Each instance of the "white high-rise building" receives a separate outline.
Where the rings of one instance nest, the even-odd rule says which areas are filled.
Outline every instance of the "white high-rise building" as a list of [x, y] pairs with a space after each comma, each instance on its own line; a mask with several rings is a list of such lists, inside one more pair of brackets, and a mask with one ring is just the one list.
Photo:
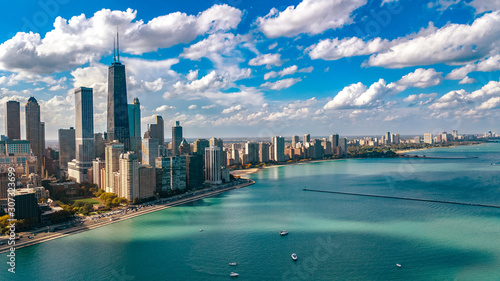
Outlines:
[[[273, 160], [277, 162], [284, 162], [285, 160], [285, 142], [284, 137], [278, 136], [274, 136], [272, 139], [273, 147], [274, 151], [273, 156], [274, 156]], [[304, 136], [304, 139], [310, 138], [309, 134], [308, 134]]]
[[120, 167], [119, 172], [121, 178], [120, 183], [120, 187], [116, 188], [118, 197], [123, 197], [131, 201], [135, 198], [139, 196], [139, 180], [138, 171], [139, 163], [137, 155], [133, 151], [129, 151], [120, 155], [119, 164]]
[[119, 162], [120, 156], [124, 151], [124, 144], [118, 143], [116, 140], [111, 143], [107, 144], [105, 151], [105, 169], [106, 173], [105, 182], [105, 186], [102, 188], [107, 192], [116, 193], [115, 188], [115, 182], [113, 173], [119, 172]]
[[142, 142], [142, 164], [145, 165], [154, 166], [155, 164], [155, 158], [159, 156], [159, 140], [155, 138], [144, 138]]
[[433, 144], [433, 137], [432, 133], [427, 133], [425, 134], [424, 135], [424, 143], [431, 144]]
[[97, 158], [92, 162], [93, 164], [93, 183], [99, 186], [97, 187], [101, 189], [104, 187], [102, 186], [101, 185], [101, 171], [104, 167], [105, 169], [105, 160], [104, 162], [101, 158]]
[[222, 152], [220, 147], [216, 146], [211, 146], [205, 149], [205, 182], [211, 184], [222, 184], [222, 174], [221, 170], [222, 166]]

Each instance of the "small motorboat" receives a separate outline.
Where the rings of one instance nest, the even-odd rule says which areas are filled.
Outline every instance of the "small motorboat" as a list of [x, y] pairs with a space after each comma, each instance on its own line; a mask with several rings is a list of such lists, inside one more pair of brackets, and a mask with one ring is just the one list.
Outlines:
[[291, 258], [295, 261], [297, 261], [298, 258], [296, 254], [294, 252], [291, 256]]
[[402, 267], [401, 264], [396, 264], [397, 267], [400, 268]]
[[283, 236], [288, 235], [288, 232], [284, 230], [282, 230], [281, 232], [280, 230], [280, 235]]
[[203, 229], [198, 230], [201, 232], [203, 232]]
[[237, 277], [240, 275], [238, 273], [232, 272], [230, 273], [230, 277]]
[[232, 262], [228, 264], [231, 266], [235, 266], [238, 264], [236, 262]]

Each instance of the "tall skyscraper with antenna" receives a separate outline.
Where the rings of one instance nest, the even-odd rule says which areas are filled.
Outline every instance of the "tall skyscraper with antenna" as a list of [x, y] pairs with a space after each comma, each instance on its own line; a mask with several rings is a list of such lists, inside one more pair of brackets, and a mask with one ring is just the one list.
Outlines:
[[117, 140], [119, 142], [124, 144], [125, 150], [130, 150], [130, 136], [128, 111], [127, 96], [126, 81], [125, 66], [120, 62], [119, 53], [119, 37], [117, 31], [116, 46], [114, 44], [113, 57], [113, 62], [108, 69], [108, 101], [107, 124], [107, 135], [109, 141]]

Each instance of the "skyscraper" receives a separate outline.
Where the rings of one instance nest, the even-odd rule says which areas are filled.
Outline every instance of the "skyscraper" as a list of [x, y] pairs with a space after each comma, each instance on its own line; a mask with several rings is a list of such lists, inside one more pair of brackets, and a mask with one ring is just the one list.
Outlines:
[[251, 163], [255, 163], [259, 162], [259, 144], [255, 142], [250, 142], [249, 140], [246, 144], [245, 142], [245, 152], [248, 156], [248, 162]]
[[317, 139], [315, 139], [312, 141], [314, 144], [314, 154], [317, 159], [323, 158], [324, 152], [323, 146], [322, 145], [321, 140]]
[[299, 141], [299, 136], [295, 135], [293, 136], [292, 137], [292, 148], [296, 148], [296, 146]]
[[433, 144], [433, 135], [431, 133], [427, 133], [425, 134], [424, 135], [424, 143], [431, 144]]
[[215, 146], [211, 146], [208, 148], [206, 148], [205, 157], [205, 182], [209, 184], [222, 184], [222, 172], [221, 174], [222, 161], [221, 157], [222, 155], [222, 151], [220, 147]]
[[187, 188], [190, 189], [197, 188], [203, 185], [204, 178], [203, 171], [203, 156], [200, 154], [191, 154], [186, 156], [186, 180]]
[[303, 145], [305, 145], [305, 143], [310, 142], [311, 138], [310, 140], [310, 134], [304, 134], [303, 139]]
[[186, 177], [186, 157], [184, 156], [177, 156], [175, 157], [171, 157], [171, 186], [172, 190], [185, 190], [187, 186]]
[[69, 177], [79, 183], [85, 181], [93, 179], [88, 179], [87, 172], [92, 166], [92, 161], [94, 157], [94, 142], [93, 107], [93, 88], [80, 87], [75, 90], [75, 139], [76, 150], [75, 157], [76, 157], [75, 166], [71, 163], [68, 164], [68, 171]]
[[7, 101], [5, 105], [5, 129], [7, 137], [12, 140], [17, 139], [21, 139], [20, 126], [20, 103], [17, 101]]
[[97, 159], [93, 160], [93, 183], [97, 185], [98, 187], [98, 188], [102, 189], [103, 187], [101, 183], [102, 183], [101, 174], [101, 170], [104, 169], [105, 169], [105, 162], [100, 158], [95, 158]]
[[219, 138], [212, 137], [210, 140], [209, 144], [210, 148], [212, 146], [216, 146], [218, 147], [222, 150], [224, 148], [223, 144], [223, 140]]
[[157, 192], [167, 192], [171, 190], [171, 161], [170, 157], [158, 157], [155, 159], [156, 177], [156, 188]]
[[[259, 162], [260, 162], [264, 163], [269, 162], [270, 158], [269, 157], [269, 143], [261, 142], [259, 144], [259, 152], [258, 154], [259, 158]], [[298, 139], [298, 136], [297, 137]]]
[[232, 149], [232, 153], [231, 158], [234, 159], [234, 164], [238, 164], [240, 163], [239, 150], [235, 149]]
[[95, 158], [104, 158], [105, 154], [105, 143], [107, 135], [105, 132], [103, 133], [94, 133], [94, 150]]
[[191, 153], [191, 146], [184, 138], [180, 145], [178, 149], [179, 155], [186, 155]]
[[158, 147], [159, 147], [159, 143], [158, 139], [154, 138], [144, 138], [142, 142], [142, 164], [144, 165], [155, 166], [155, 158], [159, 156], [159, 152]]
[[347, 147], [348, 149], [347, 139], [345, 138], [344, 138], [340, 139], [340, 141], [339, 145], [341, 152], [342, 156], [347, 156]]
[[205, 152], [205, 148], [209, 147], [210, 146], [210, 142], [208, 140], [204, 139], [198, 139], [194, 141], [193, 151], [194, 153], [202, 155], [204, 158]]
[[327, 156], [331, 156], [333, 152], [332, 151], [331, 141], [325, 138], [323, 140], [322, 138], [321, 144], [323, 147], [324, 155]]
[[150, 198], [154, 196], [156, 192], [156, 168], [151, 166], [141, 165], [138, 168], [138, 173], [139, 181], [138, 179], [139, 187], [139, 192], [138, 196], [134, 194], [134, 198], [145, 199]]
[[172, 129], [172, 155], [179, 155], [179, 146], [180, 146], [183, 139], [182, 127], [180, 126], [180, 122], [176, 120], [174, 128], [173, 126]]
[[108, 143], [105, 150], [105, 168], [106, 174], [105, 181], [105, 185], [103, 188], [107, 192], [115, 192], [114, 179], [113, 173], [119, 171], [119, 158], [122, 153], [124, 153], [124, 145], [115, 141], [114, 142]]
[[113, 63], [108, 68], [108, 101], [107, 124], [107, 129], [108, 139], [111, 141], [116, 140], [124, 144], [125, 150], [130, 150], [130, 137], [128, 112], [127, 95], [126, 82], [125, 65], [121, 64], [119, 57], [119, 39], [117, 33], [117, 46], [116, 51], [117, 57], [115, 54]]
[[130, 135], [130, 149], [140, 156], [141, 136], [141, 126], [140, 103], [138, 98], [134, 98], [132, 104], [128, 104], [129, 129]]
[[175, 190], [177, 189], [182, 190], [186, 189], [186, 157], [182, 156], [176, 156], [172, 157], [157, 157], [155, 161], [157, 184], [157, 191], [163, 191]]
[[148, 131], [145, 133], [144, 138], [154, 138], [158, 140], [159, 141], [159, 145], [164, 145], [164, 122], [161, 116], [157, 115], [155, 115], [155, 123], [153, 124], [149, 124], [148, 127]]
[[59, 164], [61, 170], [67, 170], [68, 166], [68, 162], [72, 161], [75, 157], [76, 150], [75, 139], [75, 130], [72, 126], [68, 129], [59, 129], [58, 133], [59, 147]]
[[389, 132], [388, 131], [385, 135], [385, 144], [391, 144], [392, 142], [391, 133]]
[[37, 101], [34, 97], [30, 97], [26, 105], [25, 112], [26, 134], [26, 138], [30, 143], [33, 153], [37, 158], [37, 165], [36, 172], [39, 173], [41, 172], [41, 166], [44, 153], [44, 140], [41, 139], [44, 137], [44, 132], [42, 133], [43, 126], [40, 121], [40, 107]]
[[329, 136], [333, 151], [334, 150], [339, 146], [339, 136], [338, 134], [334, 134]]
[[121, 178], [120, 182], [121, 186], [115, 188], [115, 192], [119, 197], [123, 197], [131, 201], [135, 198], [139, 196], [139, 181], [138, 172], [139, 164], [137, 155], [133, 151], [129, 151], [120, 155], [119, 164], [119, 173]]
[[[274, 161], [279, 162], [284, 162], [285, 160], [285, 152], [284, 154], [285, 149], [285, 145], [284, 138], [280, 136], [274, 136], [272, 139], [273, 143], [274, 155]], [[304, 137], [304, 140], [306, 140], [306, 134]], [[310, 137], [307, 133], [307, 135], [310, 139]]]

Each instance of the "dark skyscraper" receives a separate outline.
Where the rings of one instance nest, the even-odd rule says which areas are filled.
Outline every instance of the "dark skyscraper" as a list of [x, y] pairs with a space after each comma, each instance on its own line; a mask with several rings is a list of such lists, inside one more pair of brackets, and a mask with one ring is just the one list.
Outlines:
[[76, 150], [75, 139], [75, 131], [73, 127], [70, 127], [70, 129], [59, 129], [58, 133], [59, 141], [59, 165], [61, 170], [67, 170], [68, 166], [68, 162], [71, 162], [75, 157]]
[[33, 153], [37, 158], [37, 173], [41, 172], [41, 165], [43, 161], [44, 149], [44, 124], [40, 122], [40, 107], [37, 101], [34, 97], [30, 97], [26, 105], [25, 112], [26, 134], [26, 138], [30, 143]]
[[80, 87], [80, 88], [75, 89], [75, 143], [76, 152], [75, 153], [76, 161], [72, 162], [68, 164], [68, 173], [69, 177], [79, 183], [89, 180], [88, 171], [92, 166], [92, 160], [95, 156], [94, 151], [94, 138], [93, 105], [93, 88]]
[[[129, 121], [128, 112], [127, 95], [126, 82], [125, 65], [121, 64], [119, 57], [119, 43], [117, 43], [116, 52], [113, 63], [108, 67], [108, 101], [107, 124], [108, 141], [118, 140], [119, 142], [124, 144], [125, 150], [130, 150], [130, 142]], [[117, 35], [117, 41], [118, 39], [118, 33]]]
[[182, 128], [179, 121], [176, 121], [174, 127], [172, 127], [172, 155], [179, 155], [179, 146], [180, 146], [183, 139]]
[[197, 187], [203, 186], [204, 178], [203, 167], [204, 161], [204, 157], [200, 154], [191, 154], [186, 156], [186, 178], [187, 188], [190, 189], [199, 188]]
[[7, 137], [12, 140], [17, 139], [21, 139], [20, 128], [20, 103], [17, 101], [7, 101], [5, 107], [5, 128]]

